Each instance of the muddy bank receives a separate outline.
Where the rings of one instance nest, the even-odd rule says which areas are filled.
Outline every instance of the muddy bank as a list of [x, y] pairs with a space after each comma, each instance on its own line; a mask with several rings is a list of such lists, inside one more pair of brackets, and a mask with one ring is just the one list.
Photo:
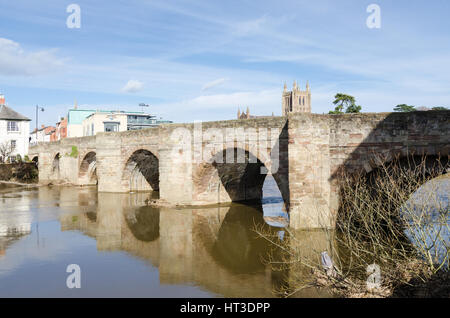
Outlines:
[[25, 184], [36, 183], [38, 182], [38, 168], [34, 162], [19, 162], [21, 163], [0, 164], [0, 181], [5, 181], [21, 183]]

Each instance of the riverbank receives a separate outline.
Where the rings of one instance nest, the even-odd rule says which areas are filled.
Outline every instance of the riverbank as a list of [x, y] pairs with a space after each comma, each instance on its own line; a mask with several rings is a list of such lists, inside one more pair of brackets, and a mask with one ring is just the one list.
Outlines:
[[0, 164], [0, 181], [7, 182], [14, 182], [26, 184], [34, 184], [38, 182], [38, 168], [34, 162], [17, 162], [15, 163], [4, 163]]

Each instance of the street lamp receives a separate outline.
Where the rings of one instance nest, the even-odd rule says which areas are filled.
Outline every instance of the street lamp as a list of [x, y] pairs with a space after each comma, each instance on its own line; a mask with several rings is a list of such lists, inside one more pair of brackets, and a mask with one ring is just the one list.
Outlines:
[[142, 112], [144, 112], [143, 109], [145, 107], [149, 107], [150, 105], [144, 103], [140, 103], [139, 106], [142, 107]]
[[43, 112], [44, 112], [44, 108], [37, 105], [36, 106], [36, 132], [35, 130], [36, 136], [36, 143], [38, 143], [38, 114], [39, 110]]

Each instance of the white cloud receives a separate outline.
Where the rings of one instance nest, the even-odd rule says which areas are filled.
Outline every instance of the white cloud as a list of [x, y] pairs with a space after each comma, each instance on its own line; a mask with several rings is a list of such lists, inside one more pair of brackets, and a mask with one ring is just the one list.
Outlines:
[[143, 82], [142, 82], [138, 80], [129, 80], [126, 84], [122, 89], [122, 92], [130, 93], [134, 93], [142, 90], [143, 88]]
[[55, 50], [49, 50], [30, 52], [25, 52], [19, 43], [5, 38], [0, 38], [0, 75], [12, 76], [32, 76], [46, 74], [61, 69], [64, 65], [64, 60], [55, 56]]
[[227, 81], [229, 79], [223, 78], [219, 78], [219, 79], [206, 83], [202, 88], [203, 91], [207, 90], [220, 85]]

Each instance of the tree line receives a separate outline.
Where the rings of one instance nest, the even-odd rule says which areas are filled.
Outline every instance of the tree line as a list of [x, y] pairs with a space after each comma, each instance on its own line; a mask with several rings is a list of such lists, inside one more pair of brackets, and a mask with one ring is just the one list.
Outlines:
[[[361, 113], [362, 106], [356, 104], [356, 100], [353, 96], [341, 93], [337, 93], [333, 102], [336, 108], [328, 113], [331, 114], [357, 113]], [[402, 112], [425, 111], [430, 111], [428, 110], [436, 111], [440, 111], [449, 110], [448, 108], [443, 106], [429, 107], [422, 106], [418, 107], [410, 105], [404, 104], [400, 104], [396, 106], [392, 109], [396, 112]]]

